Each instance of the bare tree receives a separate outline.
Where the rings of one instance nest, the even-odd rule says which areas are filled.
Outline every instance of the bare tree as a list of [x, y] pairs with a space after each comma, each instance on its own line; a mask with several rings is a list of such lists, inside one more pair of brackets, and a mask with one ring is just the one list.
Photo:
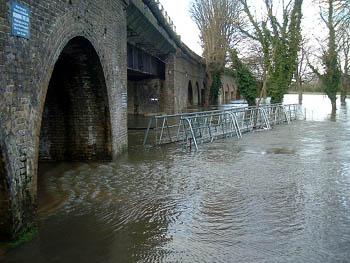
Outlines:
[[305, 82], [310, 80], [309, 73], [310, 68], [309, 68], [308, 64], [308, 60], [310, 52], [311, 52], [311, 48], [308, 44], [308, 40], [304, 37], [301, 42], [300, 49], [298, 53], [298, 64], [297, 69], [295, 73], [295, 79], [298, 91], [298, 103], [302, 105], [303, 93], [302, 95], [303, 85]]
[[262, 83], [264, 79], [264, 72], [266, 71], [264, 67], [265, 66], [264, 61], [264, 56], [263, 51], [259, 43], [250, 39], [247, 41], [243, 41], [245, 42], [240, 45], [242, 45], [242, 49], [246, 49], [246, 53], [242, 59], [242, 62], [248, 66], [249, 68], [253, 73], [257, 79], [258, 81]]
[[340, 27], [345, 29], [349, 29], [350, 25], [350, 1], [348, 0], [337, 0], [335, 4], [335, 8], [340, 17], [339, 17], [341, 21], [340, 24], [341, 24]]
[[222, 72], [225, 66], [229, 48], [236, 38], [237, 29], [236, 24], [239, 23], [240, 5], [238, 0], [192, 0], [190, 11], [193, 19], [197, 25], [200, 31], [200, 37], [203, 49], [203, 55], [205, 59], [207, 75], [207, 83], [205, 93], [205, 105], [209, 106], [209, 100], [210, 90], [213, 84], [213, 73]]
[[332, 8], [332, 14], [334, 22], [334, 26], [338, 29], [340, 30], [349, 28], [350, 24], [350, 1], [348, 0], [312, 0], [319, 6], [321, 19], [326, 23], [328, 19], [329, 11], [329, 7], [331, 4]]

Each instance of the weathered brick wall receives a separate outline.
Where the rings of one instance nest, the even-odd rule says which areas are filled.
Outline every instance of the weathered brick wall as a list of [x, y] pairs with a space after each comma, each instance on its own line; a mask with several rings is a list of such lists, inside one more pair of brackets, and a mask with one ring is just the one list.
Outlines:
[[[189, 95], [188, 91], [189, 81], [192, 85], [192, 105], [199, 105], [198, 96], [198, 90], [201, 91], [204, 87], [206, 81], [205, 74], [205, 69], [204, 65], [197, 62], [190, 58], [184, 54], [179, 52], [179, 53], [168, 59], [166, 73], [166, 82], [165, 89], [173, 89], [165, 94], [168, 96], [168, 103], [173, 106], [171, 110], [168, 106], [168, 112], [172, 113], [176, 113], [181, 112], [191, 105], [189, 103]], [[197, 82], [199, 88], [197, 89]]]
[[160, 106], [163, 101], [162, 94], [164, 84], [164, 80], [158, 79], [146, 79], [139, 81], [128, 81], [128, 114], [133, 114], [158, 113], [162, 111]]
[[[55, 63], [68, 42], [75, 37], [79, 36], [83, 37], [90, 42], [96, 51], [104, 74], [108, 100], [111, 130], [112, 155], [116, 156], [127, 145], [126, 109], [122, 107], [121, 93], [126, 91], [126, 22], [124, 1], [120, 0], [18, 0], [17, 2], [30, 8], [31, 18], [30, 40], [11, 35], [11, 0], [2, 0], [0, 7], [0, 128], [2, 132], [0, 139], [0, 147], [7, 158], [4, 163], [6, 170], [5, 177], [5, 183], [8, 187], [7, 191], [11, 196], [11, 215], [12, 239], [17, 236], [32, 224], [35, 213], [36, 201], [36, 189], [37, 163], [39, 152], [39, 139], [42, 114], [47, 91]], [[5, 215], [0, 214], [0, 218]]]
[[192, 93], [192, 106], [196, 106], [201, 105], [203, 104], [204, 94], [204, 88], [205, 83], [200, 80], [196, 79], [192, 80], [191, 79]]
[[196, 84], [197, 82], [201, 90], [205, 81], [205, 67], [199, 63], [183, 55], [176, 56], [174, 73], [175, 75], [175, 82], [174, 86], [175, 94], [175, 111], [179, 112], [182, 111], [189, 106], [193, 106], [189, 104], [188, 93], [188, 89], [189, 83], [191, 80], [192, 90], [193, 105], [198, 105], [198, 97]]
[[96, 53], [91, 45], [88, 41], [80, 37], [76, 37], [68, 43], [62, 52], [55, 66], [50, 82], [46, 98], [43, 114], [40, 136], [39, 159], [41, 160], [68, 161], [73, 160], [75, 161], [96, 159], [101, 160], [111, 160], [111, 142], [109, 109], [107, 92], [102, 69]]
[[229, 103], [231, 100], [235, 100], [238, 99], [237, 86], [235, 80], [232, 76], [229, 76], [224, 74], [224, 75], [221, 76], [222, 88], [220, 91], [220, 95], [219, 97], [221, 101], [219, 102], [223, 104], [225, 103]]
[[175, 55], [171, 54], [167, 56], [166, 55], [165, 62], [166, 67], [165, 72], [165, 80], [162, 91], [161, 102], [160, 107], [161, 111], [170, 114], [175, 113], [174, 103], [175, 101], [175, 92], [174, 88], [175, 84], [175, 76], [174, 72], [175, 66]]
[[[177, 113], [182, 112], [189, 107], [204, 104], [204, 93], [206, 82], [206, 76], [205, 65], [198, 62], [192, 59], [181, 52], [168, 56], [166, 62], [166, 78], [163, 91], [164, 95], [164, 103], [163, 111], [169, 113]], [[241, 99], [237, 90], [237, 86], [234, 77], [223, 74], [221, 78], [223, 88], [220, 90], [219, 103], [227, 103], [231, 100]], [[192, 104], [189, 100], [190, 95], [189, 91], [189, 83], [191, 83], [192, 91]], [[224, 92], [226, 93], [224, 102]]]

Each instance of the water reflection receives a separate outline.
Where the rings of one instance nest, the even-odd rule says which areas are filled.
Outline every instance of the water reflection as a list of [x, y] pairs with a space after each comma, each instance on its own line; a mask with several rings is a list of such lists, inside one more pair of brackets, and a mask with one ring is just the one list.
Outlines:
[[[203, 144], [198, 153], [183, 152], [181, 147], [170, 145], [165, 147], [144, 149], [141, 145], [144, 131], [137, 129], [129, 130], [130, 145], [128, 153], [111, 163], [80, 163], [40, 164], [39, 187], [39, 212], [40, 224], [39, 235], [32, 241], [8, 252], [2, 260], [6, 262], [190, 262], [347, 262], [350, 257], [350, 170], [349, 159], [350, 155], [349, 124], [343, 108], [337, 111], [337, 122], [330, 122], [328, 110], [317, 112], [315, 105], [324, 99], [318, 96], [310, 97], [306, 95], [303, 103], [308, 112], [315, 109], [313, 115], [307, 114], [307, 120], [279, 126], [270, 131], [245, 134], [241, 140], [233, 139], [219, 140], [211, 144]], [[134, 121], [134, 127], [143, 127], [146, 121], [141, 118]]]
[[[304, 119], [312, 121], [325, 121], [329, 120], [334, 121], [341, 121], [346, 122], [350, 120], [346, 113], [350, 110], [349, 105], [350, 100], [346, 98], [346, 104], [341, 106], [340, 97], [341, 96], [337, 96], [337, 111], [332, 113], [332, 108], [331, 103], [329, 99], [326, 95], [318, 95], [304, 94], [303, 97], [303, 106], [302, 104]], [[284, 103], [288, 104], [293, 103], [298, 103], [298, 95], [294, 94], [288, 94], [290, 95], [285, 95], [284, 99]]]

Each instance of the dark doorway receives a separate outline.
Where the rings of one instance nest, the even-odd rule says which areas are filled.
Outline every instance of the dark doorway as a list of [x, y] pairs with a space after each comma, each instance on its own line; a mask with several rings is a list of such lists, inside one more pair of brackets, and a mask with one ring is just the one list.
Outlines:
[[191, 106], [193, 105], [193, 91], [191, 81], [189, 81], [188, 88], [188, 105]]
[[206, 86], [204, 82], [203, 83], [203, 88], [201, 90], [201, 101], [200, 105], [204, 105], [205, 101], [205, 92]]

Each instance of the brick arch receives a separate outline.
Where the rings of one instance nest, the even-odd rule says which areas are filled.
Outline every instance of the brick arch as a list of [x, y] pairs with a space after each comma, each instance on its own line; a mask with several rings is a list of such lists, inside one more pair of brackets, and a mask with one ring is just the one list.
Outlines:
[[229, 103], [230, 99], [230, 89], [229, 84], [226, 84], [225, 95], [225, 103]]
[[55, 64], [46, 93], [44, 107], [41, 113], [41, 125], [39, 149], [39, 160], [67, 161], [104, 160], [111, 159], [111, 147], [110, 116], [105, 79], [100, 60], [91, 43], [85, 38], [80, 36], [71, 39], [63, 49]]
[[[38, 95], [37, 99], [39, 102], [39, 107], [37, 117], [33, 129], [33, 136], [35, 139], [34, 159], [32, 164], [34, 176], [34, 191], [36, 194], [39, 153], [40, 134], [42, 121], [42, 115], [49, 85], [55, 65], [64, 48], [66, 47], [69, 41], [77, 37], [82, 37], [89, 41], [98, 55], [106, 82], [107, 93], [110, 93], [109, 91], [111, 87], [107, 80], [107, 76], [113, 75], [112, 70], [107, 66], [109, 57], [103, 47], [103, 44], [99, 38], [97, 33], [92, 30], [89, 30], [84, 23], [77, 22], [72, 11], [57, 21], [55, 25], [55, 28], [47, 39], [46, 43], [44, 45], [46, 48], [42, 64], [42, 72], [37, 83]], [[109, 102], [113, 101], [110, 98], [111, 94], [108, 94]], [[112, 138], [112, 145], [115, 142], [114, 138]], [[110, 102], [110, 111], [112, 111], [112, 106]], [[113, 135], [113, 124], [111, 128]], [[111, 146], [114, 148], [115, 144]]]
[[[37, 177], [39, 150], [39, 142], [42, 117], [50, 80], [52, 76], [55, 64], [68, 42], [75, 37], [83, 37], [91, 43], [99, 59], [106, 84], [106, 90], [111, 122], [112, 153], [114, 158], [127, 147], [127, 120], [126, 109], [122, 105], [122, 92], [126, 92], [126, 64], [127, 14], [126, 9], [127, 1], [111, 1], [107, 0], [85, 1], [50, 1], [50, 12], [47, 12], [47, 6], [43, 0], [37, 1], [20, 1], [31, 10], [31, 18], [30, 39], [13, 36], [9, 30], [1, 31], [2, 45], [9, 54], [8, 58], [0, 62], [5, 78], [0, 79], [0, 147], [2, 163], [2, 175], [8, 181], [3, 184], [9, 185], [5, 196], [9, 193], [11, 210], [4, 214], [10, 218], [12, 231], [10, 239], [17, 238], [26, 231], [35, 223], [36, 213]], [[5, 4], [1, 12], [4, 19], [0, 20], [0, 25], [8, 28], [11, 22], [10, 11], [11, 5], [9, 0], [5, 0]], [[3, 203], [0, 199], [0, 218], [3, 218]], [[4, 236], [0, 226], [0, 239]]]
[[[38, 147], [35, 147], [35, 161], [37, 164], [38, 156], [38, 149], [43, 110], [49, 85], [55, 65], [64, 48], [66, 47], [69, 41], [77, 37], [82, 37], [88, 40], [94, 48], [100, 59], [101, 65], [104, 72], [106, 67], [101, 58], [101, 50], [96, 39], [86, 33], [82, 25], [78, 24], [69, 31], [64, 25], [71, 19], [67, 16], [64, 21], [62, 21], [55, 27], [60, 28], [48, 38], [49, 40], [46, 44], [51, 52], [47, 52], [46, 57], [44, 60], [42, 74], [38, 82], [38, 89], [39, 113], [34, 127], [36, 140], [35, 145]], [[63, 28], [63, 31], [59, 30]], [[106, 76], [106, 73], [103, 74]]]
[[206, 84], [204, 81], [202, 84], [203, 85], [201, 91], [201, 95], [200, 93], [201, 100], [200, 105], [204, 105], [205, 103], [205, 98]]
[[[6, 208], [0, 200], [0, 217], [9, 216], [10, 226], [6, 228], [11, 232], [9, 239], [15, 239], [29, 229], [35, 223], [37, 191], [37, 179], [40, 135], [42, 116], [50, 82], [57, 61], [68, 42], [77, 37], [81, 37], [90, 43], [95, 51], [100, 62], [101, 70], [105, 80], [106, 91], [110, 117], [114, 120], [110, 123], [111, 137], [111, 147], [107, 150], [112, 152], [113, 158], [126, 147], [127, 140], [126, 111], [121, 108], [121, 92], [126, 90], [126, 29], [122, 25], [126, 24], [124, 13], [120, 12], [120, 17], [116, 20], [114, 16], [107, 24], [101, 21], [97, 23], [87, 22], [89, 17], [83, 19], [85, 15], [89, 16], [94, 10], [87, 13], [83, 10], [72, 9], [43, 24], [44, 26], [32, 31], [30, 42], [8, 36], [5, 45], [11, 46], [14, 41], [22, 41], [24, 45], [17, 45], [18, 50], [14, 51], [25, 62], [10, 66], [21, 68], [25, 74], [19, 74], [25, 84], [14, 84], [22, 85], [19, 89], [22, 93], [14, 91], [16, 105], [16, 109], [23, 108], [20, 118], [11, 121], [19, 127], [6, 128], [4, 135], [0, 134], [0, 149], [1, 165], [7, 167], [2, 173], [6, 179], [9, 186], [4, 195], [0, 194], [0, 199], [10, 193], [11, 197], [10, 204], [12, 210], [8, 213], [2, 211]], [[0, 228], [0, 237], [4, 236], [4, 231]], [[13, 183], [18, 176], [19, 183]], [[24, 155], [20, 154], [23, 148], [25, 150]], [[14, 104], [8, 107], [11, 111]], [[98, 13], [100, 9], [96, 9], [94, 13]], [[122, 22], [121, 27], [116, 23]], [[36, 24], [34, 17], [32, 23]], [[23, 53], [28, 56], [23, 58]], [[52, 18], [56, 14], [52, 13]], [[112, 26], [115, 30], [110, 30]], [[1, 126], [5, 126], [4, 122]]]
[[[43, 60], [42, 73], [38, 82], [37, 83], [39, 107], [37, 112], [37, 116], [33, 126], [34, 148], [34, 159], [28, 161], [32, 161], [31, 165], [33, 172], [33, 176], [32, 189], [33, 203], [35, 207], [37, 206], [37, 193], [38, 171], [40, 139], [40, 134], [42, 126], [44, 108], [48, 93], [50, 81], [53, 75], [55, 66], [64, 49], [72, 39], [79, 37], [83, 38], [90, 43], [97, 55], [100, 63], [105, 83], [105, 87], [107, 95], [107, 104], [110, 105], [110, 83], [107, 83], [106, 76], [113, 74], [107, 66], [108, 62], [106, 60], [107, 56], [103, 48], [101, 48], [102, 44], [98, 39], [97, 34], [89, 33], [82, 24], [76, 23], [68, 27], [66, 25], [73, 22], [73, 18], [69, 16], [62, 18], [56, 26], [56, 31], [51, 34], [46, 43], [47, 51]], [[111, 138], [111, 143], [109, 143], [106, 150], [109, 152], [113, 150], [113, 138]], [[109, 122], [109, 132], [111, 136], [113, 136], [113, 127]], [[110, 121], [111, 115], [108, 111], [108, 122]], [[32, 212], [34, 218], [36, 213], [36, 208]], [[111, 111], [112, 106], [107, 109]], [[33, 219], [29, 219], [30, 222]]]
[[236, 100], [236, 90], [234, 84], [232, 84], [231, 95], [231, 100]]

